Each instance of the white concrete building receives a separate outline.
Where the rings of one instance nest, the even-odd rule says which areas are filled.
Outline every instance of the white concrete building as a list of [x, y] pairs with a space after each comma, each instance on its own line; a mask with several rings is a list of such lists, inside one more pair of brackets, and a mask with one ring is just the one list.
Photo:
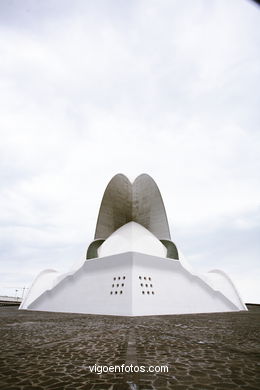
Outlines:
[[179, 252], [171, 239], [165, 208], [158, 187], [151, 177], [144, 174], [137, 177], [132, 185], [124, 175], [120, 174], [113, 177], [107, 187], [102, 200], [96, 228], [95, 239], [89, 246], [86, 260], [76, 269], [65, 274], [60, 274], [54, 270], [46, 270], [41, 272], [34, 281], [27, 295], [21, 304], [20, 309], [80, 313], [132, 316], [216, 312], [247, 310], [230, 278], [223, 271], [215, 270], [202, 275], [192, 271], [187, 262]]

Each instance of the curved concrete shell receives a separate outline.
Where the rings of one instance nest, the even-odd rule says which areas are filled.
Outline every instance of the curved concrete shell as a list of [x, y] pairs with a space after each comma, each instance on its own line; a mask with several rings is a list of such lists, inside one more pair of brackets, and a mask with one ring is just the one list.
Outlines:
[[103, 244], [105, 240], [101, 239], [97, 239], [97, 240], [92, 241], [87, 250], [86, 258], [87, 260], [91, 259], [99, 257], [98, 256], [98, 248]]
[[145, 227], [159, 239], [171, 240], [167, 217], [162, 198], [158, 187], [154, 180], [149, 175], [145, 174], [138, 176], [132, 185], [126, 176], [122, 174], [117, 174], [110, 181], [104, 193], [99, 212], [96, 228], [95, 239], [106, 239], [118, 228], [131, 221], [136, 222]]
[[157, 185], [153, 179], [149, 175], [145, 174], [140, 174], [135, 180], [132, 187], [133, 193], [133, 200], [132, 217], [134, 221], [142, 225], [151, 232], [159, 239], [166, 239], [171, 240], [170, 232], [165, 208], [164, 205], [161, 194]]
[[160, 240], [163, 245], [167, 248], [167, 257], [170, 258], [177, 260], [179, 260], [179, 256], [178, 251], [176, 246], [172, 241], [168, 240]]
[[122, 174], [117, 174], [112, 178], [107, 186], [103, 196], [99, 212], [96, 228], [95, 235], [95, 239], [105, 239], [110, 236], [113, 232], [125, 224], [132, 220], [132, 184], [126, 176]]

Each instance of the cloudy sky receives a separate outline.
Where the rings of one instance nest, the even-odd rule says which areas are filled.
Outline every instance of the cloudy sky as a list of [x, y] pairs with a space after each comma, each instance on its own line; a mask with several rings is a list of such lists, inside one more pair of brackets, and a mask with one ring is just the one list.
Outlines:
[[0, 0], [0, 230], [0, 294], [15, 294], [15, 288], [29, 286], [36, 274], [46, 267], [66, 271], [76, 262], [84, 258], [88, 245], [93, 238], [98, 210], [105, 187], [113, 175], [120, 172], [132, 179], [144, 172], [152, 176], [160, 188], [165, 204], [173, 240], [196, 270], [223, 269], [232, 277], [246, 302], [260, 302], [260, 131], [259, 127], [260, 63], [260, 7], [248, 0], [129, 0], [74, 0]]

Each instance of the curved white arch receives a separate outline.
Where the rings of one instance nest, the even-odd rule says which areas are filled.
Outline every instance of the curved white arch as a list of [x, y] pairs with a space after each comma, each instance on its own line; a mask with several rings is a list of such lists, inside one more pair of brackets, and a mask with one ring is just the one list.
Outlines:
[[23, 300], [19, 308], [20, 309], [27, 309], [30, 304], [46, 290], [53, 287], [54, 281], [58, 275], [61, 275], [55, 270], [51, 269], [48, 269], [41, 271], [34, 280], [27, 294]]
[[180, 258], [180, 262], [185, 269], [191, 274], [200, 278], [209, 286], [214, 290], [219, 292], [225, 295], [225, 297], [229, 299], [239, 310], [248, 310], [242, 299], [234, 283], [230, 277], [223, 271], [218, 269], [214, 269], [204, 273], [198, 272], [194, 269], [186, 259], [183, 254], [179, 250]]
[[211, 284], [216, 289], [225, 293], [226, 296], [235, 304], [239, 307], [240, 310], [247, 310], [247, 308], [242, 299], [234, 283], [230, 277], [223, 271], [218, 269], [214, 269], [209, 271], [206, 275], [207, 275]]
[[114, 255], [119, 253], [132, 252], [136, 252], [148, 254], [154, 256], [161, 257], [165, 258], [167, 254], [167, 249], [151, 232], [141, 225], [133, 221], [131, 221], [112, 233], [112, 235], [99, 246], [98, 251], [98, 258]]

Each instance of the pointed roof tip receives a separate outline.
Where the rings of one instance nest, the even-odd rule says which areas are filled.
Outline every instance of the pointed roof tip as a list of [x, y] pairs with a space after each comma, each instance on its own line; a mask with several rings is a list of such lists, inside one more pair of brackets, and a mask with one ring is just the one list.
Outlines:
[[135, 181], [136, 183], [136, 181], [146, 179], [154, 183], [158, 187], [156, 182], [151, 175], [150, 175], [146, 173], [141, 173], [143, 174], [138, 175], [135, 179], [133, 183], [133, 185]]
[[124, 174], [122, 173], [118, 173], [114, 175], [110, 180], [108, 184], [108, 185], [113, 181], [118, 178], [121, 178], [126, 180], [130, 182], [131, 184], [131, 182], [128, 177]]
[[119, 177], [123, 178], [127, 180], [132, 184], [136, 181], [142, 178], [143, 177], [145, 177], [151, 180], [156, 183], [152, 176], [146, 173], [145, 172], [140, 174], [133, 179], [131, 177], [131, 179], [126, 175], [120, 172], [116, 174], [111, 178], [111, 179], [108, 184], [112, 181]]

